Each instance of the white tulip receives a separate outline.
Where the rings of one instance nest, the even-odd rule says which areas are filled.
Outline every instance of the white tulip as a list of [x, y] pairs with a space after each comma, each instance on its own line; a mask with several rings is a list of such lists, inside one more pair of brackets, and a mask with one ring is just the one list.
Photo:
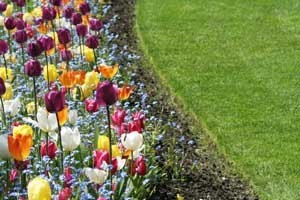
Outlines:
[[71, 151], [78, 147], [80, 144], [81, 139], [80, 138], [80, 133], [77, 127], [72, 130], [70, 127], [62, 127], [61, 132], [62, 141], [63, 149], [66, 151]]
[[45, 132], [47, 132], [51, 133], [55, 131], [58, 127], [56, 116], [54, 113], [48, 113], [46, 109], [42, 108], [39, 108], [37, 114], [37, 120], [39, 128]]
[[[3, 102], [4, 106], [4, 109], [5, 113], [11, 115], [9, 116], [14, 116], [18, 113], [19, 109], [21, 106], [20, 102], [18, 98], [11, 100], [7, 100]], [[1, 109], [2, 111], [2, 106]]]
[[78, 116], [77, 110], [70, 110], [68, 114], [68, 119], [69, 123], [71, 123], [73, 125], [76, 123]]
[[137, 132], [138, 131], [134, 131], [128, 134], [122, 134], [121, 138], [121, 142], [126, 149], [135, 151], [139, 149], [143, 144], [143, 135]]
[[7, 159], [11, 157], [11, 156], [9, 152], [8, 147], [7, 135], [6, 134], [4, 135], [0, 135], [0, 158], [5, 159]]
[[84, 171], [85, 175], [89, 178], [89, 180], [97, 184], [101, 184], [100, 185], [104, 183], [107, 178], [108, 174], [107, 171], [96, 169], [98, 168], [85, 168]]

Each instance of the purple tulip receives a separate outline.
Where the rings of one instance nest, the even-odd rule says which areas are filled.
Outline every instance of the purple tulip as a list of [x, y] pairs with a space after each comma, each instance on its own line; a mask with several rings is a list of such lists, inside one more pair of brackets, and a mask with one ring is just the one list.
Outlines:
[[5, 2], [1, 1], [0, 2], [0, 11], [1, 13], [5, 11], [7, 7], [7, 4]]
[[15, 0], [16, 5], [20, 7], [24, 7], [26, 5], [26, 1], [24, 0]]
[[50, 0], [50, 3], [55, 6], [61, 6], [62, 2], [62, 0]]
[[61, 91], [49, 91], [45, 96], [45, 103], [47, 111], [51, 113], [56, 113], [62, 110], [63, 110], [65, 103], [65, 94]]
[[40, 36], [37, 40], [37, 41], [39, 44], [41, 48], [41, 50], [45, 51], [52, 50], [50, 49], [54, 48], [55, 44], [54, 43], [54, 39], [52, 37], [45, 35]]
[[99, 43], [98, 36], [94, 35], [89, 35], [87, 38], [85, 43], [87, 47], [94, 49], [96, 49], [98, 47]]
[[36, 57], [40, 55], [42, 51], [41, 47], [40, 47], [39, 43], [35, 42], [30, 42], [27, 47], [27, 51], [28, 55], [32, 57]]
[[52, 7], [43, 7], [42, 10], [42, 18], [46, 21], [51, 21], [55, 19], [56, 15], [57, 14], [55, 9]]
[[25, 72], [28, 76], [32, 77], [36, 77], [41, 75], [42, 69], [39, 61], [32, 59], [28, 60], [25, 64]]
[[22, 44], [26, 42], [27, 40], [27, 34], [25, 30], [19, 30], [14, 33], [14, 38], [17, 43]]
[[8, 51], [9, 47], [7, 42], [3, 40], [0, 40], [0, 55], [2, 55], [6, 53]]
[[80, 13], [73, 13], [71, 17], [71, 23], [74, 25], [81, 24], [82, 22], [82, 18]]
[[2, 78], [0, 78], [0, 96], [2, 96], [6, 91], [6, 90], [5, 84]]
[[96, 101], [100, 106], [104, 106], [113, 105], [118, 99], [118, 87], [109, 81], [105, 81], [98, 85], [96, 92]]
[[91, 30], [95, 31], [99, 31], [103, 26], [102, 20], [101, 22], [99, 19], [92, 18], [89, 20], [90, 28]]
[[63, 61], [70, 61], [72, 58], [72, 52], [69, 50], [62, 50], [61, 53], [61, 57]]
[[86, 36], [88, 31], [87, 26], [86, 26], [82, 24], [77, 24], [76, 27], [76, 31], [78, 36], [81, 37], [85, 37]]
[[26, 28], [26, 23], [23, 19], [19, 18], [18, 17], [15, 21], [16, 27], [18, 30], [22, 30]]
[[85, 2], [81, 4], [80, 3], [79, 8], [80, 12], [84, 15], [90, 12], [91, 9], [90, 8], [89, 4], [86, 2]]
[[70, 19], [71, 18], [73, 13], [75, 12], [74, 8], [73, 8], [69, 6], [65, 7], [64, 6], [63, 15], [66, 19]]
[[59, 42], [62, 44], [66, 44], [70, 42], [71, 40], [71, 34], [69, 29], [65, 28], [61, 28], [57, 31]]
[[16, 26], [15, 19], [12, 17], [8, 17], [8, 19], [7, 17], [4, 23], [4, 24], [6, 28], [6, 29], [11, 30], [13, 30]]

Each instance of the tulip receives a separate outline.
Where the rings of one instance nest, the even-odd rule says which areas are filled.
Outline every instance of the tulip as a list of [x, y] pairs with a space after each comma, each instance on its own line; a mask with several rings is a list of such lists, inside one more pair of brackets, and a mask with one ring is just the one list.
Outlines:
[[61, 57], [63, 61], [69, 62], [72, 58], [73, 56], [71, 51], [69, 50], [64, 49], [64, 50], [61, 51], [60, 54], [61, 52]]
[[66, 167], [64, 170], [64, 174], [63, 172], [64, 177], [64, 181], [63, 186], [66, 187], [71, 187], [73, 179], [72, 173], [72, 169], [70, 167]]
[[86, 26], [82, 24], [77, 24], [76, 27], [76, 31], [78, 36], [81, 37], [85, 37], [86, 36], [88, 31], [87, 26]]
[[8, 148], [11, 155], [15, 160], [20, 161], [24, 161], [28, 157], [30, 153], [30, 149], [32, 145], [32, 136], [30, 135], [23, 135], [19, 134], [15, 136], [8, 135]]
[[6, 18], [6, 19], [4, 23], [5, 26], [7, 30], [13, 30], [16, 26], [15, 19], [13, 17], [10, 17]]
[[9, 159], [11, 157], [8, 147], [8, 135], [4, 134], [3, 134], [1, 135], [0, 136], [0, 158], [3, 159]]
[[40, 47], [39, 43], [35, 42], [30, 42], [27, 46], [27, 51], [28, 55], [32, 57], [36, 57], [40, 55], [42, 51], [41, 47]]
[[5, 11], [7, 8], [7, 4], [5, 2], [1, 1], [0, 2], [0, 11], [1, 13]]
[[65, 101], [65, 94], [64, 94], [60, 91], [49, 91], [45, 96], [45, 103], [47, 111], [51, 113], [56, 113], [64, 109]]
[[99, 45], [99, 43], [98, 36], [94, 35], [89, 35], [86, 40], [85, 45], [90, 48], [92, 49], [96, 49]]
[[6, 52], [7, 54], [7, 52], [9, 48], [8, 43], [6, 41], [2, 40], [0, 40], [0, 55], [4, 55]]
[[[74, 88], [73, 93], [74, 98], [78, 98], [82, 101], [89, 97], [89, 95], [90, 97], [93, 91], [90, 87], [85, 84], [82, 85]], [[98, 108], [97, 109], [98, 111]]]
[[19, 109], [21, 106], [19, 99], [15, 98], [17, 99], [11, 100], [7, 100], [2, 103], [4, 103], [5, 113], [11, 115], [9, 116], [14, 116], [18, 113]]
[[50, 133], [55, 131], [58, 127], [56, 116], [54, 113], [48, 113], [45, 109], [41, 108], [39, 108], [37, 114], [37, 120], [39, 128], [45, 132], [50, 132]]
[[17, 178], [18, 174], [18, 170], [16, 169], [12, 169], [10, 172], [9, 178], [10, 182], [14, 182]]
[[51, 21], [55, 19], [56, 15], [57, 14], [55, 9], [52, 7], [43, 7], [42, 10], [42, 19], [46, 21]]
[[39, 61], [32, 59], [31, 59], [25, 63], [25, 72], [28, 76], [32, 77], [36, 77], [41, 75], [42, 71], [42, 69]]
[[73, 125], [76, 123], [78, 117], [78, 113], [77, 110], [70, 110], [69, 112], [68, 119], [69, 123]]
[[27, 187], [28, 193], [28, 200], [51, 200], [51, 189], [49, 184], [48, 181], [42, 178], [38, 177], [37, 177], [30, 181]]
[[78, 147], [80, 144], [80, 135], [79, 131], [77, 127], [72, 130], [71, 128], [67, 127], [62, 127], [61, 131], [62, 143], [64, 151], [71, 151]]
[[143, 135], [139, 133], [136, 131], [135, 131], [128, 134], [122, 134], [121, 137], [121, 142], [124, 147], [129, 150], [135, 151], [139, 149], [143, 144]]
[[133, 91], [134, 90], [134, 86], [128, 87], [127, 84], [123, 84], [125, 85], [121, 88], [119, 88], [118, 95], [118, 99], [120, 100], [124, 100], [128, 99], [130, 95]]
[[63, 189], [59, 192], [58, 199], [59, 200], [67, 200], [71, 199], [72, 195], [72, 189], [68, 187]]
[[71, 17], [71, 23], [74, 25], [81, 24], [82, 22], [82, 18], [80, 13], [73, 13]]
[[5, 95], [6, 89], [5, 84], [2, 78], [0, 76], [0, 95], [1, 97], [4, 93]]
[[84, 49], [85, 60], [90, 63], [96, 62], [95, 61], [95, 55], [94, 50], [89, 48], [85, 46]]
[[85, 71], [81, 70], [77, 70], [79, 71], [74, 71], [73, 73], [75, 81], [75, 84], [81, 85], [84, 84], [85, 78]]
[[136, 174], [136, 173], [142, 176], [146, 175], [147, 171], [146, 163], [144, 158], [142, 157], [144, 156], [139, 156], [135, 161], [133, 164], [131, 172], [133, 176], [134, 175]]
[[101, 150], [108, 151], [109, 151], [110, 144], [109, 142], [109, 138], [106, 136], [102, 135], [101, 134], [98, 138], [97, 148]]
[[90, 11], [91, 10], [89, 4], [86, 2], [85, 2], [81, 4], [80, 3], [79, 8], [80, 12], [84, 15], [88, 14]]
[[57, 31], [58, 37], [58, 39], [60, 43], [65, 45], [71, 41], [71, 34], [69, 29], [65, 28], [61, 28]]
[[104, 78], [108, 79], [112, 79], [116, 74], [118, 71], [118, 64], [116, 64], [112, 66], [108, 66], [104, 64], [102, 64], [99, 66], [99, 70]]
[[31, 126], [27, 125], [18, 125], [20, 126], [15, 126], [13, 129], [13, 136], [21, 135], [25, 136], [28, 135], [32, 136], [33, 134], [33, 130]]
[[136, 126], [137, 126], [140, 131], [137, 132], [141, 133], [145, 126], [144, 123], [146, 119], [145, 115], [143, 115], [145, 114], [141, 112], [137, 112], [133, 114], [133, 121], [135, 125]]
[[12, 69], [3, 67], [0, 67], [0, 76], [3, 80], [4, 82], [6, 81], [10, 81], [10, 82], [14, 79], [14, 75]]
[[48, 67], [48, 76], [47, 73], [47, 67], [44, 67], [43, 70], [43, 76], [45, 79], [46, 80], [50, 82], [52, 82], [56, 80], [58, 76], [57, 70], [55, 66], [56, 65], [50, 64]]
[[106, 106], [113, 105], [118, 99], [118, 94], [117, 87], [110, 82], [108, 81], [104, 81], [103, 83], [99, 84], [99, 85], [96, 91], [96, 99], [97, 103], [101, 106]]
[[8, 4], [5, 11], [3, 13], [4, 16], [8, 17], [12, 16], [13, 12], [13, 4]]
[[70, 88], [74, 87], [75, 83], [75, 77], [73, 71], [62, 71], [64, 72], [60, 75], [59, 79], [62, 85], [68, 88]]
[[46, 142], [42, 142], [41, 147], [41, 155], [42, 157], [47, 156], [51, 159], [54, 159], [56, 156], [57, 147], [55, 143], [52, 141], [48, 141], [48, 143]]
[[15, 0], [16, 5], [20, 7], [24, 7], [26, 5], [26, 1], [24, 0]]
[[112, 116], [111, 117], [113, 125], [117, 127], [120, 127], [123, 122], [124, 124], [125, 117], [126, 115], [126, 111], [120, 108], [117, 108], [114, 112]]
[[101, 185], [104, 183], [107, 178], [108, 174], [107, 171], [96, 169], [89, 168], [85, 168], [84, 171], [85, 174], [89, 179], [91, 181], [94, 183]]
[[63, 15], [66, 19], [70, 19], [71, 18], [73, 13], [75, 12], [74, 8], [73, 8], [69, 6], [65, 7], [63, 11]]
[[27, 40], [27, 34], [25, 30], [19, 30], [14, 33], [14, 38], [17, 43], [22, 44], [26, 42]]
[[91, 99], [86, 99], [85, 102], [85, 107], [87, 112], [93, 113], [98, 111], [99, 110], [99, 106], [96, 101], [97, 100]]
[[16, 24], [16, 28], [19, 30], [24, 30], [26, 27], [26, 22], [21, 18], [17, 18], [15, 22]]
[[60, 111], [56, 114], [58, 114], [59, 122], [60, 126], [64, 125], [67, 121], [68, 119], [68, 107], [65, 105], [63, 110]]
[[104, 164], [108, 164], [109, 162], [110, 156], [108, 151], [99, 150], [95, 150], [94, 152], [93, 150], [93, 165], [95, 168], [102, 169], [103, 165]]
[[90, 28], [90, 29], [94, 31], [98, 31], [103, 27], [103, 23], [98, 19], [92, 18], [89, 20]]
[[61, 6], [62, 2], [62, 0], [50, 0], [50, 3], [55, 6], [59, 6], [57, 7]]
[[94, 71], [90, 71], [92, 72], [87, 72], [85, 76], [85, 79], [84, 84], [85, 84], [90, 88], [93, 90], [96, 89], [99, 82], [99, 80], [98, 73]]
[[54, 39], [52, 37], [45, 35], [41, 35], [43, 36], [40, 36], [37, 40], [40, 46], [43, 51], [48, 51], [52, 49], [52, 47], [53, 49], [55, 45], [54, 43]]

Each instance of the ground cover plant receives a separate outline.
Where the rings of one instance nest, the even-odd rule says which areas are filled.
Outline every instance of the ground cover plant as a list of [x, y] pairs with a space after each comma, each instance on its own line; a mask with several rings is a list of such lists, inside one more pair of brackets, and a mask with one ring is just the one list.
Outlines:
[[157, 71], [165, 82], [171, 86], [172, 90], [184, 104], [186, 109], [193, 113], [202, 123], [204, 128], [214, 136], [216, 142], [226, 155], [235, 162], [236, 168], [252, 181], [256, 191], [260, 194], [262, 199], [299, 199], [299, 174], [297, 170], [299, 163], [297, 158], [299, 154], [298, 135], [299, 126], [298, 98], [298, 49], [299, 17], [298, 10], [300, 4], [296, 1], [234, 1], [224, 0], [220, 1], [198, 0], [181, 1], [177, 0], [152, 1], [140, 0], [137, 3], [137, 26], [144, 50]]

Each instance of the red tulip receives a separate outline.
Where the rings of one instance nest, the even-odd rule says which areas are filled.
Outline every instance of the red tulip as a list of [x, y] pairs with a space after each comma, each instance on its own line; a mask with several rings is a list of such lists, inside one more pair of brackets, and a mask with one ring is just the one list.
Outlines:
[[26, 26], [26, 22], [21, 18], [17, 18], [15, 22], [16, 23], [16, 27], [18, 30], [22, 30], [25, 29]]
[[[56, 156], [57, 147], [55, 143], [52, 141], [48, 141], [48, 145], [46, 142], [43, 142], [41, 145], [41, 155], [42, 157], [47, 156], [51, 159], [54, 159]], [[48, 151], [48, 155], [47, 152], [47, 150]], [[47, 149], [48, 147], [48, 150]]]
[[9, 30], [13, 30], [16, 26], [15, 19], [13, 17], [10, 17], [6, 18], [6, 19], [4, 23], [5, 27]]
[[65, 28], [60, 28], [57, 32], [59, 41], [60, 43], [65, 45], [71, 41], [71, 34], [69, 29]]
[[64, 171], [64, 187], [71, 187], [73, 178], [72, 175], [72, 169], [70, 167], [66, 167]]
[[11, 182], [15, 181], [18, 175], [18, 170], [16, 169], [12, 169], [10, 172], [9, 178], [10, 182]]
[[98, 111], [99, 110], [99, 106], [96, 101], [97, 100], [91, 99], [86, 99], [85, 102], [85, 107], [87, 112], [93, 113]]
[[8, 43], [5, 41], [0, 39], [0, 55], [1, 55], [5, 54], [8, 50], [9, 48]]
[[58, 199], [59, 200], [69, 200], [72, 196], [72, 189], [68, 187], [67, 187], [63, 189], [59, 192]]
[[56, 15], [57, 14], [55, 9], [52, 7], [43, 7], [42, 10], [42, 19], [46, 21], [51, 21], [55, 19]]
[[100, 106], [104, 106], [113, 105], [118, 99], [118, 88], [115, 84], [114, 86], [110, 81], [105, 81], [98, 85], [96, 92], [96, 101]]
[[89, 20], [90, 28], [90, 29], [94, 31], [98, 31], [103, 27], [103, 23], [98, 19], [92, 18]]
[[120, 108], [117, 108], [111, 117], [113, 125], [119, 127], [123, 124], [125, 119], [126, 113], [126, 111]]
[[62, 60], [65, 61], [70, 61], [72, 58], [72, 52], [69, 50], [63, 50], [60, 52]]
[[75, 25], [82, 23], [82, 18], [80, 13], [73, 13], [71, 17], [71, 22], [74, 26]]
[[80, 12], [84, 15], [90, 12], [91, 9], [90, 8], [89, 4], [86, 2], [85, 2], [81, 4], [80, 3], [79, 8]]
[[27, 47], [27, 51], [28, 55], [32, 57], [36, 57], [40, 55], [42, 50], [39, 44], [40, 43], [34, 42], [30, 42]]
[[107, 162], [105, 163], [109, 164], [109, 152], [100, 150], [96, 150], [94, 151], [93, 152], [93, 162], [94, 168], [96, 168], [101, 169], [102, 167], [103, 162]]
[[5, 2], [1, 1], [0, 2], [0, 12], [4, 12], [6, 10], [7, 6], [7, 4]]
[[82, 24], [77, 24], [76, 27], [76, 32], [79, 37], [85, 37], [86, 36], [88, 31], [87, 26], [86, 26]]
[[44, 35], [40, 36], [37, 40], [37, 41], [39, 44], [42, 50], [45, 51], [51, 50], [55, 46], [53, 38], [46, 35]]
[[99, 43], [98, 36], [94, 35], [89, 35], [87, 38], [85, 43], [87, 47], [94, 49], [96, 49], [99, 45]]
[[42, 69], [39, 61], [32, 59], [28, 60], [25, 64], [25, 72], [28, 76], [33, 77], [40, 76], [42, 71]]
[[147, 171], [146, 163], [144, 158], [143, 156], [139, 156], [135, 161], [133, 164], [131, 172], [134, 176], [136, 173], [142, 176], [146, 175]]
[[74, 8], [73, 8], [69, 6], [65, 7], [63, 11], [63, 15], [66, 19], [70, 19], [71, 18], [73, 13], [75, 12]]
[[24, 0], [15, 0], [16, 5], [20, 7], [24, 7], [26, 5], [26, 1]]
[[22, 44], [26, 42], [27, 40], [27, 34], [25, 30], [19, 30], [14, 33], [14, 38], [17, 43]]
[[45, 96], [45, 103], [47, 111], [51, 113], [56, 113], [64, 109], [65, 103], [65, 94], [63, 92], [59, 91], [49, 91]]

